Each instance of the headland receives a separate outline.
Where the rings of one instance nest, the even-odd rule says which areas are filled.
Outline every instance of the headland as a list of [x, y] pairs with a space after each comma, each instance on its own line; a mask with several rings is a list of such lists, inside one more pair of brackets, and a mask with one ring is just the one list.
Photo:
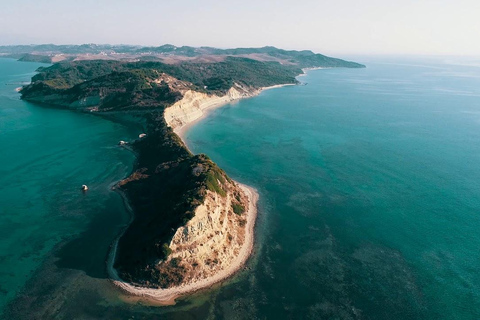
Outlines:
[[[175, 55], [161, 53], [146, 61], [135, 59], [120, 61], [106, 60], [82, 60], [64, 61], [38, 70], [31, 83], [21, 89], [22, 98], [28, 101], [102, 115], [142, 124], [145, 133], [136, 140], [127, 142], [127, 146], [137, 154], [137, 163], [132, 174], [118, 183], [115, 188], [123, 193], [128, 201], [133, 215], [132, 221], [115, 241], [108, 262], [108, 272], [115, 284], [132, 294], [168, 304], [178, 297], [210, 286], [229, 277], [242, 267], [252, 251], [258, 195], [254, 189], [235, 182], [207, 156], [192, 154], [181, 139], [186, 128], [205, 116], [208, 111], [235, 100], [254, 96], [267, 88], [297, 83], [296, 76], [302, 73], [302, 68], [323, 67], [364, 67], [358, 64], [308, 52], [287, 51], [270, 47], [229, 50], [204, 53], [200, 47], [198, 54], [186, 62], [182, 57], [175, 61]], [[256, 59], [245, 57], [254, 52]]]

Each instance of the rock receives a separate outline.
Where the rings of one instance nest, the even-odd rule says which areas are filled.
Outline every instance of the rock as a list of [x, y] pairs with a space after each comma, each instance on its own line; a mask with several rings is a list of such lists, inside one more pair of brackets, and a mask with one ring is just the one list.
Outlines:
[[164, 117], [167, 125], [174, 129], [201, 118], [204, 114], [206, 109], [224, 104], [245, 97], [249, 97], [258, 94], [261, 90], [244, 88], [235, 84], [234, 87], [230, 88], [228, 92], [223, 96], [211, 95], [190, 90], [185, 92], [182, 99], [178, 101], [173, 105], [167, 108], [164, 113]]

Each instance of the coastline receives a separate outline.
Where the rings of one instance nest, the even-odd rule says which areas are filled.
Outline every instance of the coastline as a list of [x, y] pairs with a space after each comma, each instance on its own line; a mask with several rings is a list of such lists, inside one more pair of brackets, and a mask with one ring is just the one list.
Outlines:
[[[249, 207], [246, 213], [247, 219], [245, 239], [245, 243], [242, 247], [238, 255], [229, 268], [221, 271], [212, 277], [204, 279], [195, 283], [164, 289], [159, 289], [147, 288], [133, 285], [122, 280], [114, 267], [114, 263], [118, 245], [118, 241], [126, 229], [126, 227], [122, 232], [115, 240], [109, 254], [107, 264], [107, 272], [113, 283], [115, 285], [124, 291], [138, 297], [153, 301], [161, 305], [171, 305], [175, 304], [175, 299], [185, 295], [193, 293], [210, 287], [230, 277], [242, 268], [250, 256], [254, 246], [254, 230], [257, 214], [257, 202], [259, 197], [257, 192], [254, 188], [235, 182], [240, 186], [247, 196], [249, 200]], [[127, 201], [127, 209], [132, 210], [129, 206]], [[122, 195], [125, 201], [127, 199]]]
[[255, 91], [249, 95], [235, 99], [230, 100], [226, 100], [211, 104], [207, 102], [208, 103], [201, 103], [198, 107], [202, 112], [201, 116], [192, 121], [185, 123], [178, 127], [174, 128], [174, 132], [179, 136], [187, 148], [190, 150], [186, 142], [185, 135], [188, 130], [196, 124], [204, 119], [209, 116], [210, 113], [215, 110], [226, 105], [240, 100], [246, 98], [250, 98], [258, 95], [262, 92], [268, 90], [282, 87], [286, 86], [297, 85], [293, 83], [292, 84], [288, 83], [289, 84], [283, 84], [275, 85], [267, 87], [263, 87]]
[[[247, 219], [245, 238], [245, 242], [239, 253], [228, 268], [221, 271], [213, 276], [194, 283], [188, 284], [165, 289], [158, 289], [142, 287], [123, 281], [119, 276], [114, 266], [117, 250], [119, 240], [124, 233], [131, 221], [115, 240], [110, 251], [107, 262], [107, 272], [113, 284], [127, 293], [142, 299], [146, 299], [159, 305], [171, 305], [175, 304], [175, 299], [202, 290], [207, 289], [218, 283], [223, 281], [232, 276], [242, 268], [249, 258], [252, 252], [254, 245], [254, 230], [257, 214], [257, 203], [259, 196], [255, 188], [234, 181], [244, 192], [247, 196], [249, 201], [249, 207], [246, 213]], [[193, 101], [188, 104], [195, 105], [197, 109], [201, 112], [200, 116], [192, 120], [186, 122], [174, 128], [174, 132], [178, 135], [188, 150], [190, 150], [186, 144], [185, 133], [194, 125], [208, 116], [214, 110], [223, 106], [241, 99], [257, 96], [263, 91], [296, 84], [280, 84], [261, 88], [241, 97], [230, 99], [224, 97], [212, 96], [200, 103]], [[127, 208], [132, 214], [133, 221], [133, 212], [124, 194], [120, 192], [126, 203]], [[218, 101], [220, 97], [225, 99]]]
[[307, 68], [302, 68], [302, 72], [304, 73], [298, 75], [296, 78], [303, 77], [307, 75], [308, 71], [317, 70], [325, 69], [329, 69], [331, 68], [323, 67], [311, 67]]
[[[163, 305], [174, 304], [176, 299], [180, 297], [192, 294], [199, 291], [213, 290], [227, 283], [231, 283], [228, 278], [232, 279], [239, 271], [249, 269], [245, 265], [253, 255], [252, 253], [255, 245], [255, 226], [257, 215], [257, 211], [255, 207], [258, 200], [259, 196], [255, 189], [235, 182], [243, 191], [248, 199], [247, 209], [243, 217], [245, 220], [245, 244], [241, 248], [241, 254], [232, 255], [231, 265], [227, 267], [216, 275], [212, 275], [189, 285], [180, 285], [173, 288], [161, 289], [157, 289], [147, 288], [140, 285], [135, 285], [136, 282], [123, 281], [114, 267], [115, 263], [115, 258], [119, 258], [123, 252], [123, 247], [121, 247], [121, 252], [117, 251], [118, 246], [122, 246], [119, 240], [123, 236], [130, 226], [135, 217], [130, 201], [125, 192], [119, 189], [115, 190], [119, 193], [123, 200], [128, 215], [126, 224], [117, 228], [116, 235], [112, 234], [108, 243], [108, 251], [100, 258], [104, 261], [102, 269], [107, 271], [110, 279], [106, 279], [109, 287], [114, 293], [119, 295], [119, 289], [125, 292], [120, 297], [131, 303], [134, 301], [147, 302], [152, 304]], [[209, 116], [211, 111], [230, 103], [234, 104], [237, 100], [258, 95], [264, 90], [267, 90], [293, 84], [286, 84], [282, 85], [277, 85], [250, 90], [253, 94], [249, 96], [247, 95], [228, 101], [214, 103], [204, 108], [201, 117], [191, 122], [177, 128], [174, 132], [178, 133], [179, 136], [184, 145], [184, 148], [188, 148], [185, 137], [189, 129], [199, 121]], [[100, 111], [97, 115], [104, 117], [108, 117], [115, 112], [103, 114]], [[137, 153], [128, 146], [123, 146], [130, 151]], [[247, 274], [242, 273], [239, 277]], [[113, 287], [110, 283], [114, 283]], [[138, 247], [132, 249], [142, 248]], [[114, 241], [111, 240], [115, 237]]]

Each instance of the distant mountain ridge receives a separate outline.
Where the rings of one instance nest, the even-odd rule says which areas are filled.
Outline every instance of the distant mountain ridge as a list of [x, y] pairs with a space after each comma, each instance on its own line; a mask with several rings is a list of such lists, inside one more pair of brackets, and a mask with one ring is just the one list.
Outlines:
[[202, 58], [209, 61], [216, 61], [224, 59], [228, 56], [240, 56], [262, 61], [275, 61], [285, 64], [295, 64], [302, 68], [319, 67], [339, 67], [360, 68], [365, 66], [357, 63], [330, 57], [307, 50], [298, 51], [281, 49], [271, 46], [256, 48], [244, 48], [222, 49], [210, 47], [199, 47], [183, 46], [179, 47], [169, 44], [162, 45], [157, 47], [149, 46], [95, 44], [67, 45], [41, 44], [43, 45], [26, 45], [0, 46], [0, 56], [16, 58], [25, 61], [48, 62], [57, 62], [65, 60], [91, 60], [95, 59], [110, 60], [157, 60], [173, 63], [183, 60], [198, 60]]

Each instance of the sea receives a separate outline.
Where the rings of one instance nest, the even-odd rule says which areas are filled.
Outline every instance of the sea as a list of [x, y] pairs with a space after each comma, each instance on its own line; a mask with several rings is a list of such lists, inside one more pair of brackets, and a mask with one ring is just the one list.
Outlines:
[[[134, 156], [127, 150], [116, 146], [118, 140], [130, 140], [137, 136], [141, 128], [92, 115], [34, 105], [20, 100], [14, 89], [30, 79], [39, 64], [0, 59], [0, 193], [0, 306], [6, 319], [54, 318], [59, 319], [469, 319], [480, 319], [480, 60], [473, 57], [452, 57], [358, 56], [350, 59], [368, 65], [365, 69], [328, 69], [312, 70], [299, 77], [300, 84], [264, 91], [258, 96], [233, 103], [212, 111], [210, 115], [186, 132], [185, 140], [193, 153], [206, 153], [234, 179], [258, 189], [260, 196], [254, 253], [244, 269], [228, 281], [180, 300], [175, 306], [163, 307], [135, 300], [119, 291], [109, 282], [105, 272], [105, 260], [111, 242], [128, 220], [129, 215], [120, 196], [111, 190], [112, 185], [132, 170]], [[89, 186], [88, 193], [82, 193], [79, 188], [83, 183]]]

